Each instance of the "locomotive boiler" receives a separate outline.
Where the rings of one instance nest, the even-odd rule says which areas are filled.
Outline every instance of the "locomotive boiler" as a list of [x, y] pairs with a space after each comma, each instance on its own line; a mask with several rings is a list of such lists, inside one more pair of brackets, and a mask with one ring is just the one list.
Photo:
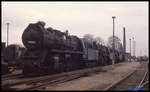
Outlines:
[[29, 25], [25, 30], [23, 33], [22, 37], [22, 41], [25, 46], [30, 50], [35, 50], [43, 48], [55, 49], [59, 49], [63, 50], [64, 49], [69, 49], [67, 48], [78, 51], [82, 51], [80, 40], [75, 36], [68, 36], [68, 33], [66, 32], [62, 32], [58, 30], [50, 28], [44, 28], [45, 23], [43, 22], [39, 22], [34, 24], [29, 24]]

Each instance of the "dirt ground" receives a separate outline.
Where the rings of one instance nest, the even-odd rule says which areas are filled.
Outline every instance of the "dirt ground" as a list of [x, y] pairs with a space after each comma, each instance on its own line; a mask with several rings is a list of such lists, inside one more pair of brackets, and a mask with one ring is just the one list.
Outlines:
[[127, 74], [133, 71], [140, 66], [140, 63], [138, 62], [126, 62], [118, 64], [114, 65], [111, 65], [102, 67], [102, 70], [103, 68], [104, 72], [99, 72], [99, 73], [84, 77], [63, 83], [59, 84], [55, 86], [50, 86], [48, 88], [47, 86], [45, 90], [96, 90], [97, 88], [99, 89], [103, 89], [112, 84], [116, 82], [116, 80], [118, 80], [125, 76]]

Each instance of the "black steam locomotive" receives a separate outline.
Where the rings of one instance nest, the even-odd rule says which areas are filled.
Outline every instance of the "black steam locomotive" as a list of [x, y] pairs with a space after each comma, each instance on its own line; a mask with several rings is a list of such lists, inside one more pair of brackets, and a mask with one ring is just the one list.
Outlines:
[[[105, 46], [99, 45], [94, 42], [89, 42], [84, 39], [81, 39], [76, 36], [70, 35], [69, 36], [68, 31], [64, 32], [62, 32], [58, 30], [50, 28], [44, 28], [45, 24], [45, 23], [40, 21], [40, 22], [35, 23], [27, 25], [29, 26], [24, 30], [22, 37], [22, 41], [24, 45], [27, 49], [23, 56], [22, 54], [21, 60], [23, 65], [23, 74], [26, 75], [34, 74], [34, 73], [38, 74], [42, 74], [64, 72], [89, 67], [93, 67], [102, 65], [106, 65], [111, 64], [112, 60], [111, 57], [112, 50], [109, 48]], [[119, 52], [115, 50], [115, 61], [120, 62]]]

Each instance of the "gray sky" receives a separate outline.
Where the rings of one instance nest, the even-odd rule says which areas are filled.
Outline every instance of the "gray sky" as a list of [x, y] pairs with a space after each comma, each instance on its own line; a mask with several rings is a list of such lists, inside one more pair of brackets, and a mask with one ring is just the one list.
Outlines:
[[40, 20], [46, 22], [46, 27], [50, 27], [64, 31], [68, 29], [70, 34], [75, 35], [79, 36], [77, 37], [82, 37], [83, 35], [88, 33], [94, 35], [94, 37], [98, 37], [98, 36], [104, 39], [105, 43], [107, 43], [108, 37], [112, 35], [112, 27], [113, 29], [112, 22], [112, 16], [116, 15], [115, 24], [115, 35], [119, 37], [122, 42], [123, 34], [123, 27], [126, 27], [126, 48], [128, 53], [129, 51], [129, 38], [130, 38], [134, 37], [136, 42], [136, 56], [143, 55], [148, 55], [148, 24], [149, 20], [148, 13], [148, 2], [2, 2], [2, 42], [6, 42], [7, 33], [6, 27], [6, 23], [10, 21], [9, 43], [10, 44], [14, 43], [21, 44], [22, 44], [22, 42], [21, 37], [24, 30], [27, 26], [30, 23], [34, 23]]

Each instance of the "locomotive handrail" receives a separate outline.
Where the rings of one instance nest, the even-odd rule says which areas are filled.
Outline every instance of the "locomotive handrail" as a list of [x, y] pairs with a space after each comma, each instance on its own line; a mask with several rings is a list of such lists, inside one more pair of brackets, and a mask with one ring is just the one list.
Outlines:
[[23, 56], [20, 58], [38, 58], [38, 56]]

